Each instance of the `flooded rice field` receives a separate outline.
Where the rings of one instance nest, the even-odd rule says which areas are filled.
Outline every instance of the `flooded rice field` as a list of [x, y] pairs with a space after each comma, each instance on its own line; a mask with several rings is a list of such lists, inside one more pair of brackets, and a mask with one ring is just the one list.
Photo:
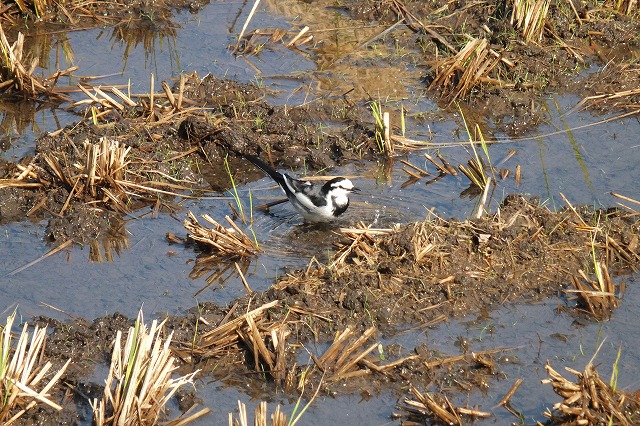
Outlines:
[[[12, 41], [20, 29], [40, 61], [39, 77], [77, 65], [78, 69], [57, 79], [56, 90], [68, 97], [63, 103], [3, 97], [0, 163], [0, 311], [3, 319], [17, 311], [14, 333], [26, 322], [49, 326], [46, 355], [58, 368], [71, 357], [61, 388], [48, 393], [63, 410], [39, 406], [18, 419], [19, 424], [94, 424], [89, 400], [102, 397], [116, 332], [126, 334], [141, 309], [146, 322], [167, 319], [165, 330], [174, 332], [171, 348], [180, 375], [200, 371], [167, 403], [168, 418], [174, 418], [196, 404], [211, 411], [189, 424], [226, 424], [241, 400], [251, 415], [260, 400], [294, 418], [308, 402], [299, 424], [569, 424], [579, 418], [590, 424], [634, 424], [640, 417], [637, 391], [640, 386], [638, 259], [640, 252], [637, 212], [640, 148], [638, 70], [637, 10], [610, 34], [585, 8], [578, 31], [554, 20], [544, 35], [550, 39], [576, 37], [551, 60], [539, 45], [520, 42], [500, 53], [501, 65], [518, 76], [512, 82], [487, 75], [468, 93], [453, 84], [432, 88], [440, 51], [465, 50], [446, 41], [467, 21], [469, 34], [485, 31], [477, 7], [386, 2], [351, 5], [287, 1], [259, 3], [242, 41], [237, 42], [253, 5], [233, 2], [162, 5], [131, 4], [126, 20], [105, 11], [102, 25], [1, 25]], [[329, 224], [308, 224], [289, 202], [259, 209], [284, 198], [280, 187], [246, 159], [254, 155], [295, 177], [344, 176], [358, 188], [345, 213]], [[231, 223], [245, 233], [256, 254], [243, 256], [195, 243], [184, 226], [189, 211], [205, 226], [204, 214], [222, 226], [212, 239], [225, 237]], [[112, 165], [84, 163], [88, 147], [102, 144], [128, 160], [92, 181]], [[391, 114], [392, 151], [385, 143], [372, 103]], [[491, 50], [515, 35], [492, 23]], [[113, 86], [127, 95], [110, 101], [103, 94]], [[556, 406], [564, 397], [579, 405], [574, 411]], [[596, 96], [633, 91], [624, 101]], [[608, 413], [593, 407], [595, 387]], [[288, 47], [286, 43], [306, 25], [311, 29]], [[488, 185], [473, 183], [479, 176], [492, 178]], [[438, 25], [424, 26], [425, 17], [437, 18]], [[450, 81], [467, 79], [459, 72]]]

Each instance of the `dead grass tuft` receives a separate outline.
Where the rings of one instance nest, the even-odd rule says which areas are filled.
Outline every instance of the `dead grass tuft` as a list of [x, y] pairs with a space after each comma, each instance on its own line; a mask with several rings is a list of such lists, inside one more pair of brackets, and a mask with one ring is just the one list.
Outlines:
[[[267, 402], [262, 401], [256, 406], [253, 426], [285, 426], [289, 425], [286, 414], [281, 411], [281, 406], [278, 404], [273, 412], [269, 417], [267, 407]], [[229, 413], [229, 426], [251, 426], [247, 414], [246, 405], [240, 401], [238, 401], [238, 419], [235, 419], [232, 413]], [[270, 424], [268, 421], [270, 419]]]
[[543, 414], [552, 420], [554, 424], [576, 424], [580, 425], [611, 424], [630, 426], [638, 423], [635, 415], [640, 407], [637, 399], [620, 391], [615, 389], [601, 379], [594, 365], [590, 361], [585, 367], [584, 371], [580, 372], [567, 367], [564, 368], [578, 378], [575, 382], [568, 380], [551, 367], [548, 361], [545, 368], [550, 378], [541, 380], [545, 384], [551, 384], [555, 393], [562, 397], [563, 401], [555, 404], [552, 411], [548, 411]]
[[155, 77], [151, 74], [148, 93], [135, 95], [127, 94], [120, 90], [123, 86], [98, 86], [85, 83], [77, 85], [78, 89], [85, 94], [86, 98], [73, 103], [70, 108], [84, 108], [85, 121], [96, 125], [102, 122], [107, 123], [113, 120], [121, 120], [124, 114], [136, 126], [147, 132], [152, 128], [180, 121], [187, 117], [198, 117], [208, 122], [214, 118], [210, 112], [199, 106], [194, 106], [195, 102], [185, 96], [185, 86], [202, 80], [194, 73], [188, 75], [181, 75], [179, 80], [176, 84], [177, 88], [172, 88], [164, 80], [160, 85], [163, 91], [157, 92]]
[[195, 347], [194, 352], [205, 357], [216, 357], [230, 348], [237, 347], [240, 341], [237, 331], [240, 327], [247, 325], [247, 318], [252, 316], [252, 321], [262, 325], [266, 323], [265, 312], [269, 309], [279, 305], [279, 301], [273, 301], [245, 313], [232, 320], [229, 319], [235, 311], [235, 306], [229, 311], [224, 319], [217, 327], [201, 336], [198, 345]]
[[277, 323], [269, 319], [269, 310], [281, 304], [276, 300], [265, 304], [230, 320], [235, 311], [237, 306], [233, 306], [220, 324], [214, 329], [203, 334], [197, 343], [187, 348], [191, 352], [204, 358], [217, 357], [247, 349], [251, 354], [255, 371], [261, 374], [268, 374], [273, 379], [277, 386], [293, 390], [295, 378], [295, 362], [292, 366], [287, 366], [287, 347], [286, 340], [290, 334], [287, 322]]
[[361, 334], [354, 336], [354, 330], [347, 328], [342, 332], [336, 336], [332, 344], [320, 358], [315, 358], [314, 361], [316, 365], [325, 375], [327, 382], [333, 382], [369, 375], [372, 371], [364, 364], [365, 358], [379, 346], [380, 342], [375, 342], [365, 347], [366, 342], [377, 332], [376, 327], [371, 327]]
[[9, 425], [13, 423], [29, 410], [39, 404], [44, 404], [59, 411], [63, 408], [49, 399], [49, 392], [56, 384], [70, 363], [70, 359], [45, 383], [45, 376], [50, 376], [52, 364], [48, 361], [43, 363], [44, 350], [47, 333], [47, 328], [34, 327], [31, 339], [28, 330], [28, 323], [24, 325], [16, 345], [12, 347], [12, 329], [16, 314], [15, 312], [7, 318], [0, 337], [0, 422], [4, 425]]
[[[85, 196], [91, 199], [97, 199], [111, 206], [116, 210], [125, 213], [129, 211], [127, 206], [129, 195], [126, 190], [132, 183], [126, 180], [125, 173], [129, 162], [126, 157], [131, 148], [121, 144], [117, 140], [101, 137], [98, 143], [92, 143], [86, 140], [83, 149], [78, 156], [84, 160], [82, 164], [68, 160], [66, 155], [52, 152], [42, 154], [43, 161], [48, 167], [55, 179], [70, 190], [69, 201], [73, 196], [81, 197]], [[37, 173], [37, 177], [43, 184], [47, 183], [44, 176]]]
[[445, 394], [435, 395], [428, 393], [424, 394], [412, 385], [410, 385], [410, 391], [414, 396], [414, 398], [405, 398], [404, 402], [405, 406], [401, 407], [403, 410], [408, 412], [411, 419], [421, 419], [421, 423], [430, 423], [434, 420], [449, 425], [461, 425], [469, 423], [464, 421], [462, 416], [476, 417], [483, 418], [490, 417], [491, 413], [481, 411], [462, 407], [455, 407]]
[[306, 269], [293, 274], [288, 274], [273, 285], [273, 288], [281, 290], [291, 286], [302, 289], [306, 292], [313, 292], [315, 288], [322, 286], [323, 284], [322, 276], [326, 273], [327, 269], [325, 265], [321, 264], [314, 256], [309, 262]]
[[427, 222], [418, 222], [414, 224], [414, 230], [411, 242], [413, 250], [413, 255], [416, 262], [419, 263], [428, 256], [433, 255], [438, 247], [438, 236], [436, 235], [437, 229], [433, 225], [433, 223], [428, 224]]
[[[154, 175], [154, 171], [138, 167], [134, 171], [130, 166], [131, 162], [128, 157], [131, 148], [114, 139], [101, 137], [96, 144], [86, 140], [82, 149], [72, 143], [69, 151], [51, 151], [36, 155], [27, 166], [17, 164], [14, 177], [7, 179], [0, 179], [0, 187], [37, 188], [49, 188], [53, 186], [63, 186], [70, 192], [62, 210], [56, 213], [61, 217], [73, 199], [100, 204], [122, 213], [129, 213], [132, 198], [157, 202], [160, 195], [188, 198], [193, 197], [182, 192], [191, 188], [181, 185], [158, 181], [146, 181], [138, 184], [133, 180], [142, 174]], [[163, 178], [171, 180], [171, 176], [155, 171]], [[167, 187], [175, 191], [162, 189]]]
[[86, 159], [84, 171], [86, 178], [84, 189], [94, 197], [97, 197], [97, 188], [101, 186], [110, 186], [118, 189], [122, 192], [122, 188], [118, 186], [118, 182], [124, 180], [124, 172], [128, 164], [126, 157], [132, 148], [121, 144], [116, 140], [106, 138], [102, 137], [97, 145], [87, 141], [84, 142], [85, 156]]
[[207, 214], [201, 216], [214, 227], [209, 228], [200, 224], [194, 214], [189, 212], [184, 222], [184, 227], [189, 231], [188, 238], [208, 247], [210, 247], [215, 256], [223, 256], [229, 258], [241, 258], [251, 256], [259, 252], [256, 242], [248, 237], [249, 236], [237, 226], [228, 215], [224, 218], [232, 227], [226, 228], [217, 222]]
[[[24, 34], [18, 33], [17, 40], [12, 44], [8, 41], [1, 24], [0, 26], [0, 49], [2, 53], [0, 60], [0, 90], [7, 94], [18, 94], [27, 99], [38, 99], [43, 97], [53, 101], [65, 101], [69, 99], [60, 93], [54, 91], [52, 87], [60, 76], [68, 74], [75, 70], [78, 67], [73, 67], [64, 71], [60, 71], [51, 76], [44, 78], [34, 75], [36, 69], [39, 61], [37, 57], [29, 59], [24, 52]], [[19, 5], [23, 2], [17, 2]]]
[[596, 280], [589, 279], [582, 269], [579, 272], [579, 276], [572, 276], [571, 279], [576, 290], [567, 290], [568, 293], [577, 293], [579, 298], [579, 306], [595, 318], [599, 320], [604, 320], [610, 318], [613, 312], [618, 307], [618, 301], [616, 295], [616, 287], [611, 280], [606, 265], [602, 262], [596, 263]]
[[[321, 381], [329, 384], [341, 381], [346, 381], [367, 376], [374, 373], [393, 376], [393, 369], [408, 361], [418, 359], [418, 355], [410, 355], [385, 364], [382, 363], [384, 348], [380, 342], [371, 339], [377, 332], [377, 327], [371, 327], [361, 333], [347, 326], [342, 332], [337, 333], [332, 344], [320, 357], [312, 356], [315, 365], [322, 373]], [[308, 378], [313, 376], [309, 373]]]
[[433, 66], [431, 70], [435, 76], [429, 87], [429, 90], [440, 89], [443, 96], [452, 103], [457, 99], [466, 97], [476, 85], [486, 83], [500, 85], [499, 81], [488, 77], [501, 60], [500, 55], [489, 48], [489, 42], [485, 39], [472, 38], [455, 56], [445, 58]]
[[[156, 424], [167, 403], [179, 388], [187, 384], [193, 384], [193, 378], [200, 370], [175, 379], [170, 378], [176, 367], [174, 358], [169, 347], [172, 337], [172, 333], [163, 341], [161, 337], [164, 322], [159, 324], [154, 320], [149, 330], [144, 323], [141, 311], [134, 327], [130, 327], [124, 347], [121, 345], [122, 333], [118, 331], [115, 338], [111, 362], [102, 400], [94, 399], [92, 403], [94, 424], [98, 426], [109, 425], [145, 425]], [[186, 424], [209, 412], [209, 408], [187, 416], [164, 424], [176, 426]]]
[[[401, 228], [373, 229], [361, 223], [356, 228], [343, 228], [339, 230], [347, 239], [339, 244], [339, 250], [334, 256], [334, 260], [328, 268], [339, 274], [348, 270], [355, 266], [373, 265], [377, 263], [380, 250], [379, 244], [384, 242], [387, 236], [391, 236], [398, 233]], [[419, 263], [429, 256], [437, 256], [440, 239], [438, 232], [446, 222], [438, 220], [434, 221], [417, 222], [406, 226], [411, 226], [410, 239], [411, 254], [415, 262]], [[347, 263], [349, 259], [351, 263]]]
[[[209, 188], [200, 187], [198, 182], [192, 179], [191, 166], [198, 163], [200, 147], [181, 141], [159, 141], [165, 137], [175, 137], [154, 132], [157, 126], [166, 131], [167, 123], [173, 123], [185, 115], [195, 115], [219, 121], [203, 108], [185, 107], [194, 103], [184, 96], [187, 79], [201, 80], [195, 75], [182, 76], [176, 90], [172, 89], [163, 81], [163, 93], [154, 93], [152, 78], [150, 94], [129, 96], [115, 87], [94, 87], [84, 83], [79, 88], [88, 98], [75, 104], [71, 108], [86, 105], [85, 118], [90, 124], [82, 122], [70, 128], [62, 129], [41, 137], [39, 154], [21, 164], [15, 164], [0, 182], [0, 188], [11, 187], [37, 191], [63, 187], [69, 194], [62, 208], [52, 213], [63, 217], [70, 204], [87, 203], [121, 213], [127, 213], [145, 203], [156, 203], [157, 208], [165, 207], [174, 197], [187, 198], [200, 198]], [[102, 122], [120, 120], [127, 115], [127, 124], [117, 138], [99, 136], [105, 133]], [[111, 130], [112, 123], [103, 125]]]
[[334, 256], [334, 260], [329, 267], [339, 273], [341, 268], [350, 257], [369, 261], [369, 255], [373, 253], [375, 249], [375, 236], [393, 233], [393, 229], [375, 229], [361, 222], [354, 228], [341, 228], [340, 231], [347, 240], [347, 243], [342, 243], [339, 250]]
[[520, 35], [524, 38], [526, 42], [535, 42], [537, 43], [541, 41], [546, 19], [550, 4], [550, 0], [514, 0], [513, 5], [513, 11], [511, 17], [511, 25], [520, 30]]

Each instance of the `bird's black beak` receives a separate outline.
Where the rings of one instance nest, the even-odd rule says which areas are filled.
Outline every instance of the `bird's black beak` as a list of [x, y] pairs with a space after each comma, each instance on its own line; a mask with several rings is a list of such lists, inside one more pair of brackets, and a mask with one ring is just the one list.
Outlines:
[[359, 188], [354, 187], [354, 188], [351, 189], [350, 192], [355, 193], [359, 193], [361, 192]]

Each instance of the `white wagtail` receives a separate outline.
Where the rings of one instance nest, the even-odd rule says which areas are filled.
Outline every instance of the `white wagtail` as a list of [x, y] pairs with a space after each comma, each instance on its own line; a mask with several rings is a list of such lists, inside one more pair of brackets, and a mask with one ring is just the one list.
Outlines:
[[269, 175], [282, 189], [293, 206], [298, 210], [307, 222], [329, 222], [344, 213], [349, 205], [348, 193], [359, 191], [348, 178], [338, 177], [328, 181], [316, 183], [296, 179], [285, 173], [278, 172], [260, 159], [250, 155], [243, 154], [242, 156]]

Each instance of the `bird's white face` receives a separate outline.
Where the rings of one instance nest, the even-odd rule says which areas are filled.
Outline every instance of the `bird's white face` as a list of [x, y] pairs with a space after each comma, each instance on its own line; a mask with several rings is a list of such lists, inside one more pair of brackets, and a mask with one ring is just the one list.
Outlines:
[[331, 186], [332, 190], [347, 193], [351, 192], [354, 190], [354, 186], [350, 180], [345, 178], [344, 178], [332, 183]]
[[330, 195], [334, 201], [338, 206], [344, 205], [348, 203], [348, 194], [355, 191], [354, 184], [348, 179], [344, 178], [331, 183]]

